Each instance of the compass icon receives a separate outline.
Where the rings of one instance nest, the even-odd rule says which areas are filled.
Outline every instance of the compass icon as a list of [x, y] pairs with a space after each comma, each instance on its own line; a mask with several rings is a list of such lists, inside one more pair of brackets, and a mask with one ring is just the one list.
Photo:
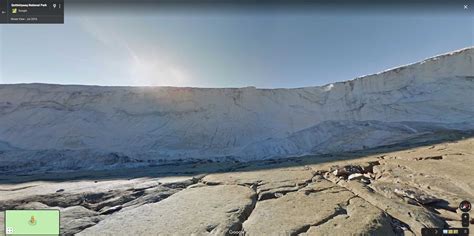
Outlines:
[[465, 200], [466, 201], [462, 201], [459, 206], [459, 209], [463, 212], [469, 212], [471, 210], [472, 206], [470, 202]]

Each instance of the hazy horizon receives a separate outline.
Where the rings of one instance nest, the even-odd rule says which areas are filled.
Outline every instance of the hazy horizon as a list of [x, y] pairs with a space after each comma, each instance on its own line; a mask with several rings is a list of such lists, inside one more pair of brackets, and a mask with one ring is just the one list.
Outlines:
[[470, 14], [416, 14], [412, 13], [378, 14], [371, 12], [335, 12], [309, 11], [305, 12], [265, 11], [242, 11], [229, 14], [218, 12], [184, 12], [176, 11], [145, 14], [112, 12], [104, 16], [79, 12], [66, 12], [65, 25], [5, 25], [0, 28], [0, 84], [35, 83], [74, 85], [122, 86], [159, 86], [213, 88], [235, 88], [246, 87], [269, 88], [294, 88], [320, 86], [349, 80], [421, 61], [428, 58], [474, 45], [473, 18]]
[[86, 84], [73, 84], [69, 83], [65, 84], [55, 83], [31, 82], [21, 83], [23, 82], [17, 83], [0, 83], [0, 85], [30, 85], [34, 84], [49, 85], [72, 86], [88, 86], [95, 87], [93, 86], [100, 87], [160, 87], [183, 88], [188, 88], [217, 89], [221, 88], [234, 89], [253, 87], [257, 89], [295, 89], [311, 87], [323, 87], [331, 85], [334, 83], [342, 83], [353, 80], [383, 73], [403, 67], [408, 66], [419, 63], [426, 60], [439, 56], [448, 54], [452, 52], [461, 51], [470, 48], [474, 48], [474, 45], [436, 55], [426, 58], [416, 62], [406, 64], [393, 67], [380, 71], [369, 74], [363, 75], [346, 80], [336, 81], [330, 83], [319, 85], [308, 86], [298, 87], [275, 87], [271, 88], [263, 87], [258, 87], [250, 85], [246, 86], [236, 87], [211, 87], [189, 86], [180, 86], [158, 85], [108, 85]]

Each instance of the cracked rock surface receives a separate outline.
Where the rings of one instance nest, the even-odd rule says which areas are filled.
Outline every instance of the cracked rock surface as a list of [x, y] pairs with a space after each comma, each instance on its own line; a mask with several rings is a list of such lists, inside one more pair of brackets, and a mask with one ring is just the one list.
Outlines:
[[345, 206], [345, 214], [340, 214], [329, 220], [326, 223], [315, 226], [311, 226], [307, 232], [302, 235], [393, 235], [396, 233], [392, 230], [390, 218], [381, 210], [359, 197], [354, 197], [349, 200], [347, 206]]
[[248, 187], [228, 185], [216, 186], [186, 189], [160, 202], [146, 205], [127, 211], [122, 211], [92, 227], [85, 230], [78, 235], [143, 235], [155, 232], [165, 235], [177, 234], [178, 235], [189, 235], [194, 234], [199, 235], [208, 233], [217, 234], [223, 234], [231, 230], [240, 230], [241, 226], [241, 220], [247, 217], [255, 201], [255, 192]]
[[[158, 169], [128, 169], [121, 176], [114, 172], [91, 172], [86, 174], [87, 178], [67, 179], [68, 174], [17, 177], [22, 181], [15, 182], [0, 174], [0, 228], [3, 228], [3, 211], [10, 209], [59, 209], [61, 213], [61, 234], [68, 235], [234, 235], [239, 233], [249, 235], [421, 235], [422, 227], [461, 227], [461, 213], [457, 207], [462, 200], [474, 201], [474, 138], [459, 138], [438, 143], [400, 149], [382, 148], [355, 153], [346, 153], [318, 156], [306, 156], [285, 160], [242, 163], [204, 163], [178, 167], [155, 167]], [[472, 226], [474, 212], [471, 212], [470, 231], [474, 230]]]
[[330, 219], [345, 212], [344, 208], [347, 201], [354, 196], [351, 192], [343, 188], [337, 186], [327, 181], [322, 181], [310, 185], [298, 191], [288, 193], [280, 198], [267, 200], [258, 202], [254, 210], [247, 221], [244, 224], [244, 229], [249, 235], [280, 234], [295, 234], [303, 232], [310, 226]]

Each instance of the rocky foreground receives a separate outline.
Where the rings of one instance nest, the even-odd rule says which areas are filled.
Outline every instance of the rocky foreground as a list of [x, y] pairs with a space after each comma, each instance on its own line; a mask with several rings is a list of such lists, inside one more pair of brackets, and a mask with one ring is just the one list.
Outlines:
[[[46, 174], [39, 176], [0, 176], [0, 210], [56, 208], [61, 210], [61, 225], [63, 234], [94, 235], [229, 235], [244, 232], [249, 235], [419, 235], [422, 227], [461, 227], [459, 205], [462, 200], [474, 201], [474, 138], [465, 137], [461, 134], [448, 134], [451, 139], [438, 143], [431, 143], [415, 147], [389, 147], [352, 153], [302, 157], [285, 160], [272, 160], [244, 163], [193, 163], [180, 166], [162, 166], [124, 170]], [[469, 230], [474, 231], [474, 219]]]

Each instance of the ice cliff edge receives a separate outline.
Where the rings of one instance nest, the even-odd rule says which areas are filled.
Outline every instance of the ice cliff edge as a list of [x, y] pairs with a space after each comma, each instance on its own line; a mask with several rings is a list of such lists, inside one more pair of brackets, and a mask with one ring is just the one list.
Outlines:
[[421, 62], [344, 82], [340, 82], [324, 86], [288, 89], [224, 88], [127, 87], [109, 87], [70, 85], [26, 84], [0, 85], [0, 159], [28, 158], [35, 153], [66, 152], [86, 152], [115, 153], [136, 159], [168, 160], [192, 158], [217, 159], [224, 157], [246, 160], [359, 149], [363, 147], [371, 147], [399, 141], [430, 129], [472, 129], [474, 122], [474, 68], [473, 64], [474, 48], [471, 47], [425, 60]]

